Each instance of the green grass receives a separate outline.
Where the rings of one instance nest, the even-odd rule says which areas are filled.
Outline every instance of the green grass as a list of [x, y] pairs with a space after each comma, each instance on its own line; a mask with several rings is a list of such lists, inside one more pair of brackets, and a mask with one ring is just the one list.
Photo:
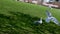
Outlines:
[[[45, 22], [46, 14], [45, 13], [46, 9], [47, 9], [49, 8], [39, 5], [31, 4], [29, 3], [19, 2], [12, 0], [0, 0], [0, 34], [60, 34], [60, 26], [57, 25], [52, 22], [49, 23], [49, 24]], [[60, 15], [60, 10], [58, 9], [54, 9], [50, 10], [53, 16], [57, 18], [58, 20], [59, 21], [60, 21], [60, 17], [59, 13]], [[43, 17], [43, 24], [35, 25], [33, 22], [37, 20], [39, 20], [40, 17]]]

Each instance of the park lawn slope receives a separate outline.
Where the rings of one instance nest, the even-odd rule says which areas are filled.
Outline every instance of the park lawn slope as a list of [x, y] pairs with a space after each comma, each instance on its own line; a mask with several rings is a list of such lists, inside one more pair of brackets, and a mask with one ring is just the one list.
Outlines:
[[[49, 23], [49, 24], [45, 22], [46, 14], [45, 15], [46, 11], [45, 13], [46, 9], [47, 9], [49, 8], [39, 5], [31, 4], [29, 3], [19, 2], [12, 0], [0, 0], [0, 34], [60, 34], [60, 26], [57, 25], [52, 22]], [[56, 17], [60, 22], [60, 18], [58, 17], [60, 17], [59, 12], [60, 14], [60, 10], [58, 9], [54, 9], [50, 10], [53, 16]], [[33, 22], [37, 20], [39, 20], [40, 17], [43, 17], [43, 24], [35, 25]]]

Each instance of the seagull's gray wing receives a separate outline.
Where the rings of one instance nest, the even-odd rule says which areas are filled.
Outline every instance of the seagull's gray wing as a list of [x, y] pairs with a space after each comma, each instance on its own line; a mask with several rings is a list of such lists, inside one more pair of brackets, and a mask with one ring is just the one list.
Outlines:
[[53, 17], [51, 20], [55, 23], [55, 24], [60, 25], [60, 24], [57, 19]]
[[47, 17], [51, 17], [52, 16], [50, 12], [47, 10], [46, 9], [46, 13]]

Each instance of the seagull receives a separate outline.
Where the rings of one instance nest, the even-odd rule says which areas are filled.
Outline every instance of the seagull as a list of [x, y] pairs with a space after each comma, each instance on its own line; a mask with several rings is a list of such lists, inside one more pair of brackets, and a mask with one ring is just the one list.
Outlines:
[[42, 16], [40, 20], [41, 21], [37, 21], [41, 24], [42, 24]]
[[34, 23], [42, 24], [42, 16], [39, 21], [35, 21]]
[[58, 25], [60, 25], [60, 24], [56, 18], [52, 16], [52, 14], [50, 12], [46, 11], [47, 17], [45, 21], [48, 23], [51, 21]]

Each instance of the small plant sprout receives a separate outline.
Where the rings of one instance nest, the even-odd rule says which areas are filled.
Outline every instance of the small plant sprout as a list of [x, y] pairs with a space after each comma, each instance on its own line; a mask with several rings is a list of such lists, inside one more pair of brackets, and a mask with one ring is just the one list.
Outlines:
[[48, 7], [50, 11], [52, 8], [52, 6], [50, 5]]

